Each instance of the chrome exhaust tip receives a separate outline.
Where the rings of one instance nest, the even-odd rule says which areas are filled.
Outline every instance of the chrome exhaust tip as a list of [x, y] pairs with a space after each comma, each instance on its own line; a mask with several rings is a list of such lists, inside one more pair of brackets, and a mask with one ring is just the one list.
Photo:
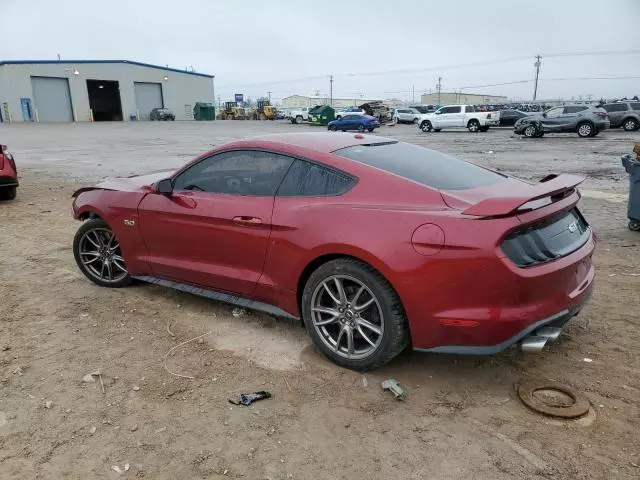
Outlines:
[[523, 339], [520, 343], [521, 350], [524, 352], [540, 352], [548, 341], [548, 337], [533, 335], [529, 335]]
[[556, 341], [559, 336], [562, 332], [562, 328], [550, 327], [545, 327], [538, 329], [535, 333], [536, 336], [545, 338], [550, 342]]

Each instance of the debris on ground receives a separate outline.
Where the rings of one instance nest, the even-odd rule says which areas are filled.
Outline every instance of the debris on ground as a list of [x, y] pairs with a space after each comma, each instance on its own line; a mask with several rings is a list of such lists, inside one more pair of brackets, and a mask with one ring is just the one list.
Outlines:
[[111, 468], [111, 469], [119, 474], [125, 473], [126, 472], [130, 469], [130, 465], [127, 463], [126, 463], [123, 468], [122, 468], [117, 465], [113, 465]]
[[229, 402], [235, 405], [239, 405], [248, 406], [254, 402], [259, 400], [271, 398], [271, 394], [266, 391], [259, 391], [254, 393], [244, 394], [240, 394], [238, 397], [229, 399]]
[[391, 391], [394, 395], [395, 399], [399, 401], [404, 401], [406, 396], [405, 390], [401, 388], [397, 381], [393, 377], [382, 382], [381, 386], [382, 386], [383, 390], [387, 390]]
[[88, 383], [94, 383], [95, 381], [93, 374], [87, 374], [83, 376], [83, 382]]
[[95, 426], [91, 426], [89, 430], [89, 434], [91, 434], [91, 435], [95, 434], [95, 433], [97, 429]]
[[139, 391], [140, 389], [140, 387], [138, 386], [133, 386], [132, 389], [134, 391]]
[[[535, 411], [549, 416], [569, 419], [578, 418], [588, 413], [590, 405], [588, 400], [585, 396], [566, 385], [556, 382], [541, 380], [523, 381], [517, 388], [517, 392], [520, 398], [525, 405]], [[547, 395], [543, 396], [538, 392], [547, 392]], [[569, 401], [562, 400], [563, 397], [568, 397]]]
[[362, 381], [363, 387], [367, 388], [368, 386], [368, 381], [366, 377], [367, 376], [362, 375]]
[[232, 310], [232, 315], [235, 317], [241, 317], [245, 315], [246, 315], [247, 312], [246, 309], [238, 307], [237, 307]]
[[51, 409], [53, 406], [53, 402], [49, 400], [48, 399], [45, 403], [45, 408], [47, 409]]
[[594, 361], [590, 358], [585, 357], [584, 359], [583, 357], [583, 361], [587, 363], [591, 363]]

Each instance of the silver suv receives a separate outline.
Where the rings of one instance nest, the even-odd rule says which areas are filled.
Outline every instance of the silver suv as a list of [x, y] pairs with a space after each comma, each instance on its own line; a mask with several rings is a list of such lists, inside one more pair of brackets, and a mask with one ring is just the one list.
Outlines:
[[613, 103], [605, 104], [602, 107], [607, 111], [610, 120], [611, 128], [617, 128], [621, 127], [626, 131], [634, 131], [640, 129], [640, 102], [636, 101], [621, 101]]
[[575, 132], [581, 137], [594, 137], [601, 131], [609, 128], [610, 124], [607, 112], [602, 108], [579, 104], [577, 105], [565, 105], [552, 108], [542, 113], [532, 114], [517, 120], [514, 126], [514, 133], [529, 137], [540, 138], [546, 133], [566, 133]]

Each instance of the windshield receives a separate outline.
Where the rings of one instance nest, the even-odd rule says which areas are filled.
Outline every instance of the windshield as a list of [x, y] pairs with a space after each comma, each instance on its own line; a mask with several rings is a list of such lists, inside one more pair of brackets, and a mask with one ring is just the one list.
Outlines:
[[503, 178], [500, 174], [445, 154], [408, 143], [400, 142], [387, 142], [377, 144], [352, 146], [337, 150], [333, 153], [383, 170], [436, 189], [449, 190], [460, 190], [480, 187], [492, 184]]

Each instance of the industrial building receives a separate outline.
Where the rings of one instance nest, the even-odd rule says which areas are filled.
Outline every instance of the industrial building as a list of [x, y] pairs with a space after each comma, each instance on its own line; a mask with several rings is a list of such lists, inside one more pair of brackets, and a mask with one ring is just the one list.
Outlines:
[[500, 104], [507, 103], [507, 97], [503, 96], [499, 96], [478, 94], [457, 92], [442, 92], [438, 93], [421, 94], [421, 104], [425, 105], [434, 104], [439, 104], [443, 105], [452, 104], [465, 104], [472, 105], [495, 104]]
[[177, 120], [192, 120], [195, 102], [213, 102], [214, 96], [213, 75], [175, 69], [125, 60], [46, 60], [42, 61], [0, 61], [0, 116], [2, 121], [23, 122], [119, 121], [148, 120], [151, 110], [155, 108], [167, 108], [173, 111]]
[[353, 99], [336, 98], [330, 99], [329, 97], [317, 96], [309, 96], [293, 95], [281, 99], [280, 108], [291, 108], [312, 107], [318, 105], [327, 105], [331, 104], [334, 107], [344, 107], [355, 106], [376, 101], [376, 100], [365, 99], [357, 98], [359, 99], [351, 98]]

